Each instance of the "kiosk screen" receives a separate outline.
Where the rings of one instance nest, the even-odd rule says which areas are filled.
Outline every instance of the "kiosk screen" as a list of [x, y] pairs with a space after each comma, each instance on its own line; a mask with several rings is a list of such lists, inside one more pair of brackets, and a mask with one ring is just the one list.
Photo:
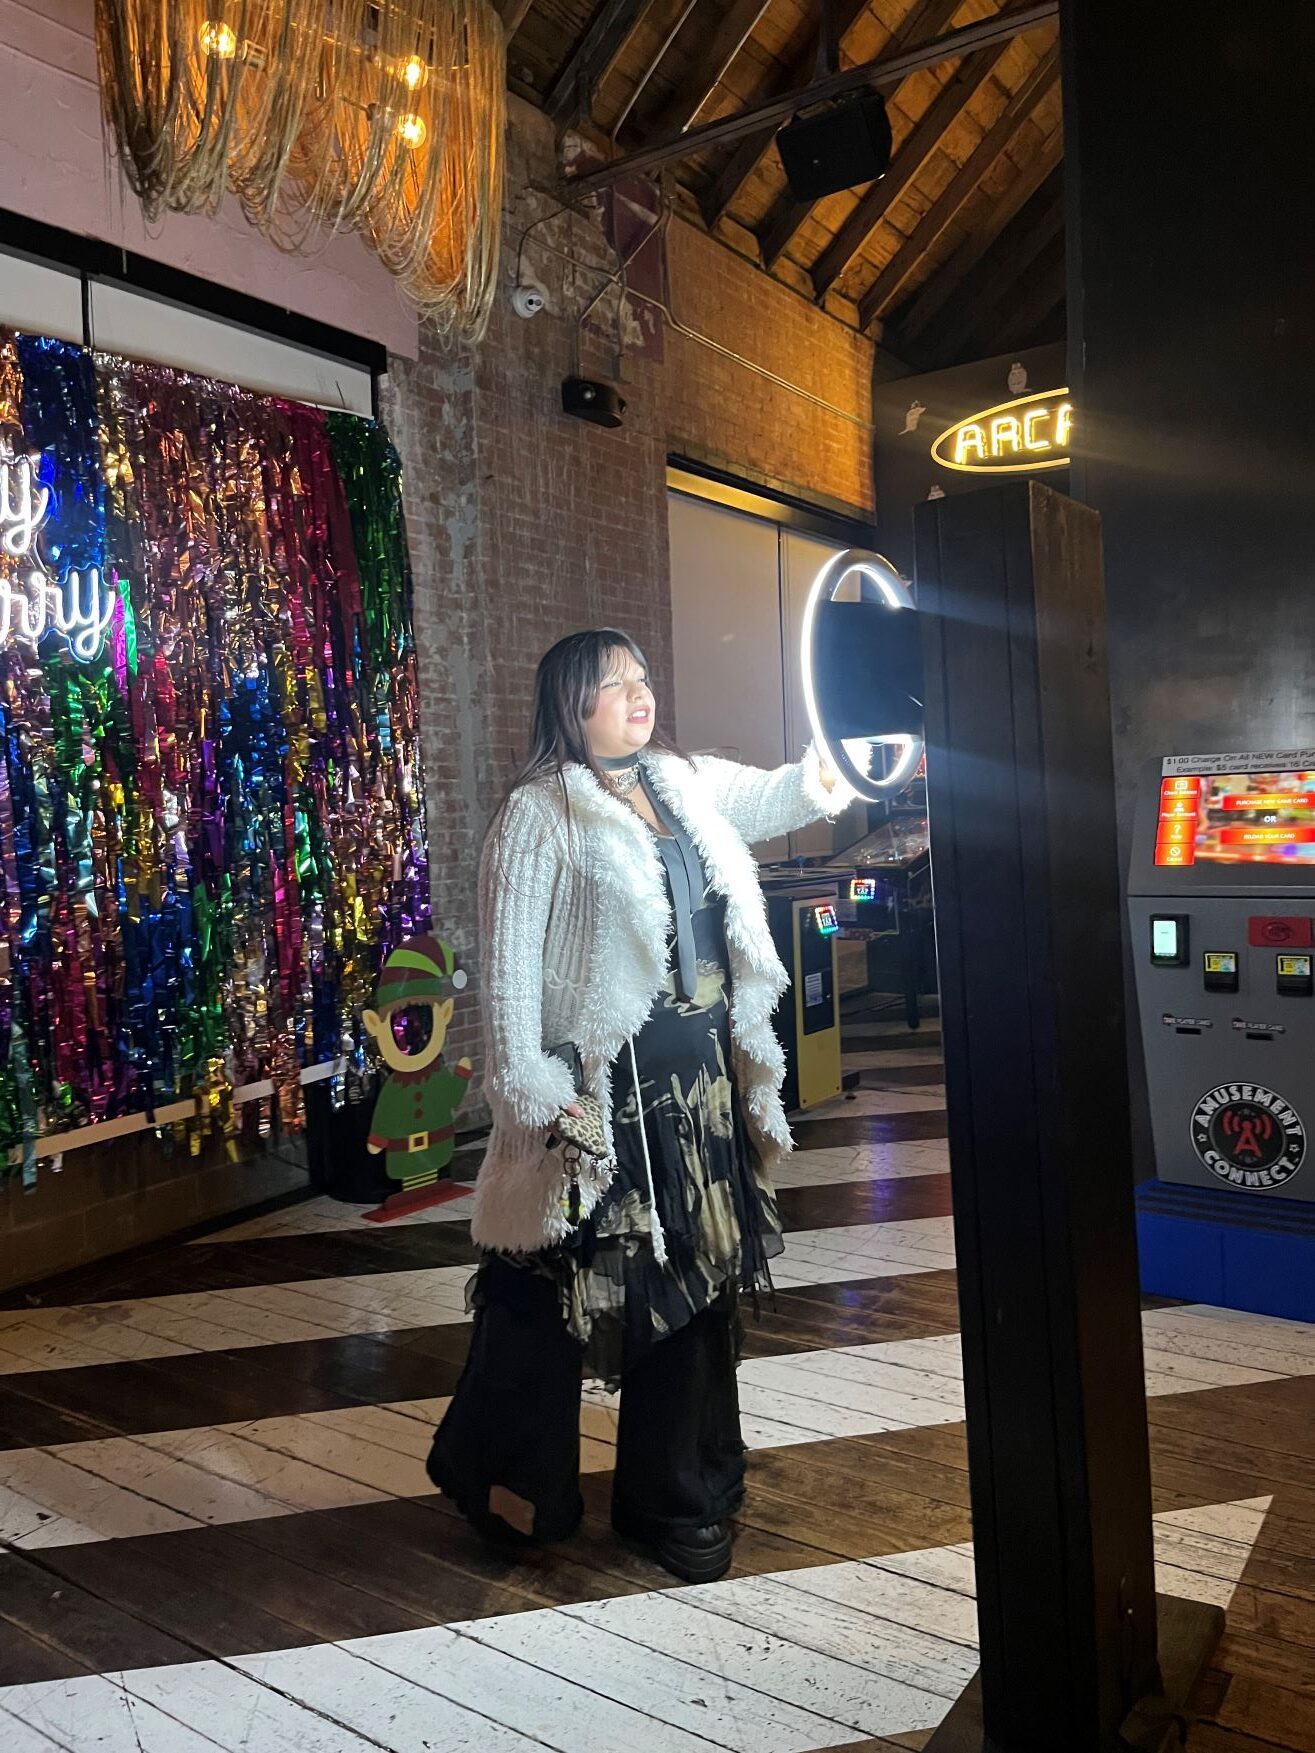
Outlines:
[[1232, 773], [1176, 774], [1162, 778], [1155, 856], [1156, 866], [1182, 867], [1200, 863], [1305, 863], [1315, 868], [1315, 771], [1282, 771], [1263, 773]]

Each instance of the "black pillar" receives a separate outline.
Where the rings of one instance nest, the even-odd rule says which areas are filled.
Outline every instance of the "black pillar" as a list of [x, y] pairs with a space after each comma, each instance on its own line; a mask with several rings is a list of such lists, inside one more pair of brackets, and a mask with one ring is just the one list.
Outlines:
[[[1315, 190], [1306, 149], [1315, 101], [1315, 11], [1306, 0], [1265, 0], [1261, 7], [1206, 0], [1189, 7], [1132, 0], [1061, 0], [1070, 389], [1078, 412], [1069, 491], [1101, 512], [1109, 621], [1111, 699], [1121, 851], [1126, 870], [1136, 785], [1147, 760], [1164, 753], [1305, 746], [1315, 740], [1315, 616], [1311, 612], [1315, 501], [1310, 484], [1315, 455]], [[1138, 1174], [1154, 1172], [1141, 1048], [1131, 1015], [1129, 1057]]]
[[930, 1744], [939, 1753], [1112, 1753], [1117, 1746], [1159, 1747], [1169, 1706], [1180, 1702], [1223, 1624], [1218, 1610], [1163, 1603], [1160, 1676], [1123, 1024], [1120, 921], [1098, 516], [1038, 484], [1016, 482], [921, 505], [916, 514], [918, 607], [923, 622], [928, 786], [981, 1647], [981, 1675]]
[[1315, 182], [1310, 169], [1311, 118], [1315, 111], [1315, 8], [1306, 0], [1200, 0], [1191, 6], [1131, 0], [1063, 0], [1066, 229], [1069, 258], [1069, 381], [1078, 414], [1071, 492], [1101, 513], [1110, 626], [1110, 661], [1116, 766], [1125, 849], [1134, 788], [1144, 760], [1163, 752], [1301, 746], [1315, 741], [1315, 491]]

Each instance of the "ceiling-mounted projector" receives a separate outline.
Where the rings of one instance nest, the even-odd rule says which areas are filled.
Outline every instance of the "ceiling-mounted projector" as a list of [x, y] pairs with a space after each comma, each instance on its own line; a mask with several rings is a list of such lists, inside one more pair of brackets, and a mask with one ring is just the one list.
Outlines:
[[839, 100], [813, 113], [796, 117], [777, 132], [776, 144], [791, 192], [798, 200], [813, 201], [838, 191], [879, 179], [888, 169], [892, 151], [892, 133], [883, 98], [876, 92], [865, 92]]
[[885, 557], [863, 550], [847, 550], [832, 557], [819, 569], [806, 603], [801, 638], [801, 663], [806, 710], [819, 751], [866, 802], [881, 802], [906, 785], [918, 768], [923, 749], [922, 670], [918, 616], [906, 581]]

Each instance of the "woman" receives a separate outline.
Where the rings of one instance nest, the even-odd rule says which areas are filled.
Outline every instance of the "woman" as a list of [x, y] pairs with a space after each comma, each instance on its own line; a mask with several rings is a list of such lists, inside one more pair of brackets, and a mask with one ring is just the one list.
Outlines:
[[[578, 1481], [581, 1371], [621, 1390], [612, 1512], [617, 1531], [647, 1545], [666, 1568], [688, 1581], [715, 1580], [731, 1563], [728, 1519], [742, 1502], [745, 1465], [736, 1388], [739, 1292], [769, 1285], [767, 1259], [782, 1250], [769, 1168], [792, 1145], [779, 1094], [785, 1064], [771, 1018], [788, 979], [774, 949], [750, 844], [805, 826], [848, 800], [814, 753], [771, 774], [717, 758], [685, 758], [654, 733], [654, 699], [642, 653], [626, 635], [605, 628], [568, 636], [546, 654], [537, 670], [532, 754], [488, 834], [481, 872], [486, 1073], [494, 1126], [475, 1192], [472, 1236], [485, 1255], [469, 1293], [476, 1320], [469, 1360], [430, 1457], [430, 1476], [485, 1533], [505, 1539], [559, 1540], [574, 1531], [584, 1510]], [[612, 1161], [570, 1165], [551, 1134], [586, 1091], [599, 1101]]]

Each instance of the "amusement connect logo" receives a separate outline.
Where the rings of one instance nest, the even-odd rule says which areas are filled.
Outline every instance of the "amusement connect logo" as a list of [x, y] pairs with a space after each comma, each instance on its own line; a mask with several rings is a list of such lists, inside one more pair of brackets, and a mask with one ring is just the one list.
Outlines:
[[1306, 1132], [1300, 1116], [1286, 1099], [1261, 1084], [1227, 1084], [1212, 1089], [1200, 1098], [1193, 1112], [1190, 1125], [1193, 1147], [1208, 1170], [1231, 1186], [1246, 1190], [1275, 1189], [1290, 1181], [1302, 1166], [1306, 1149]]

